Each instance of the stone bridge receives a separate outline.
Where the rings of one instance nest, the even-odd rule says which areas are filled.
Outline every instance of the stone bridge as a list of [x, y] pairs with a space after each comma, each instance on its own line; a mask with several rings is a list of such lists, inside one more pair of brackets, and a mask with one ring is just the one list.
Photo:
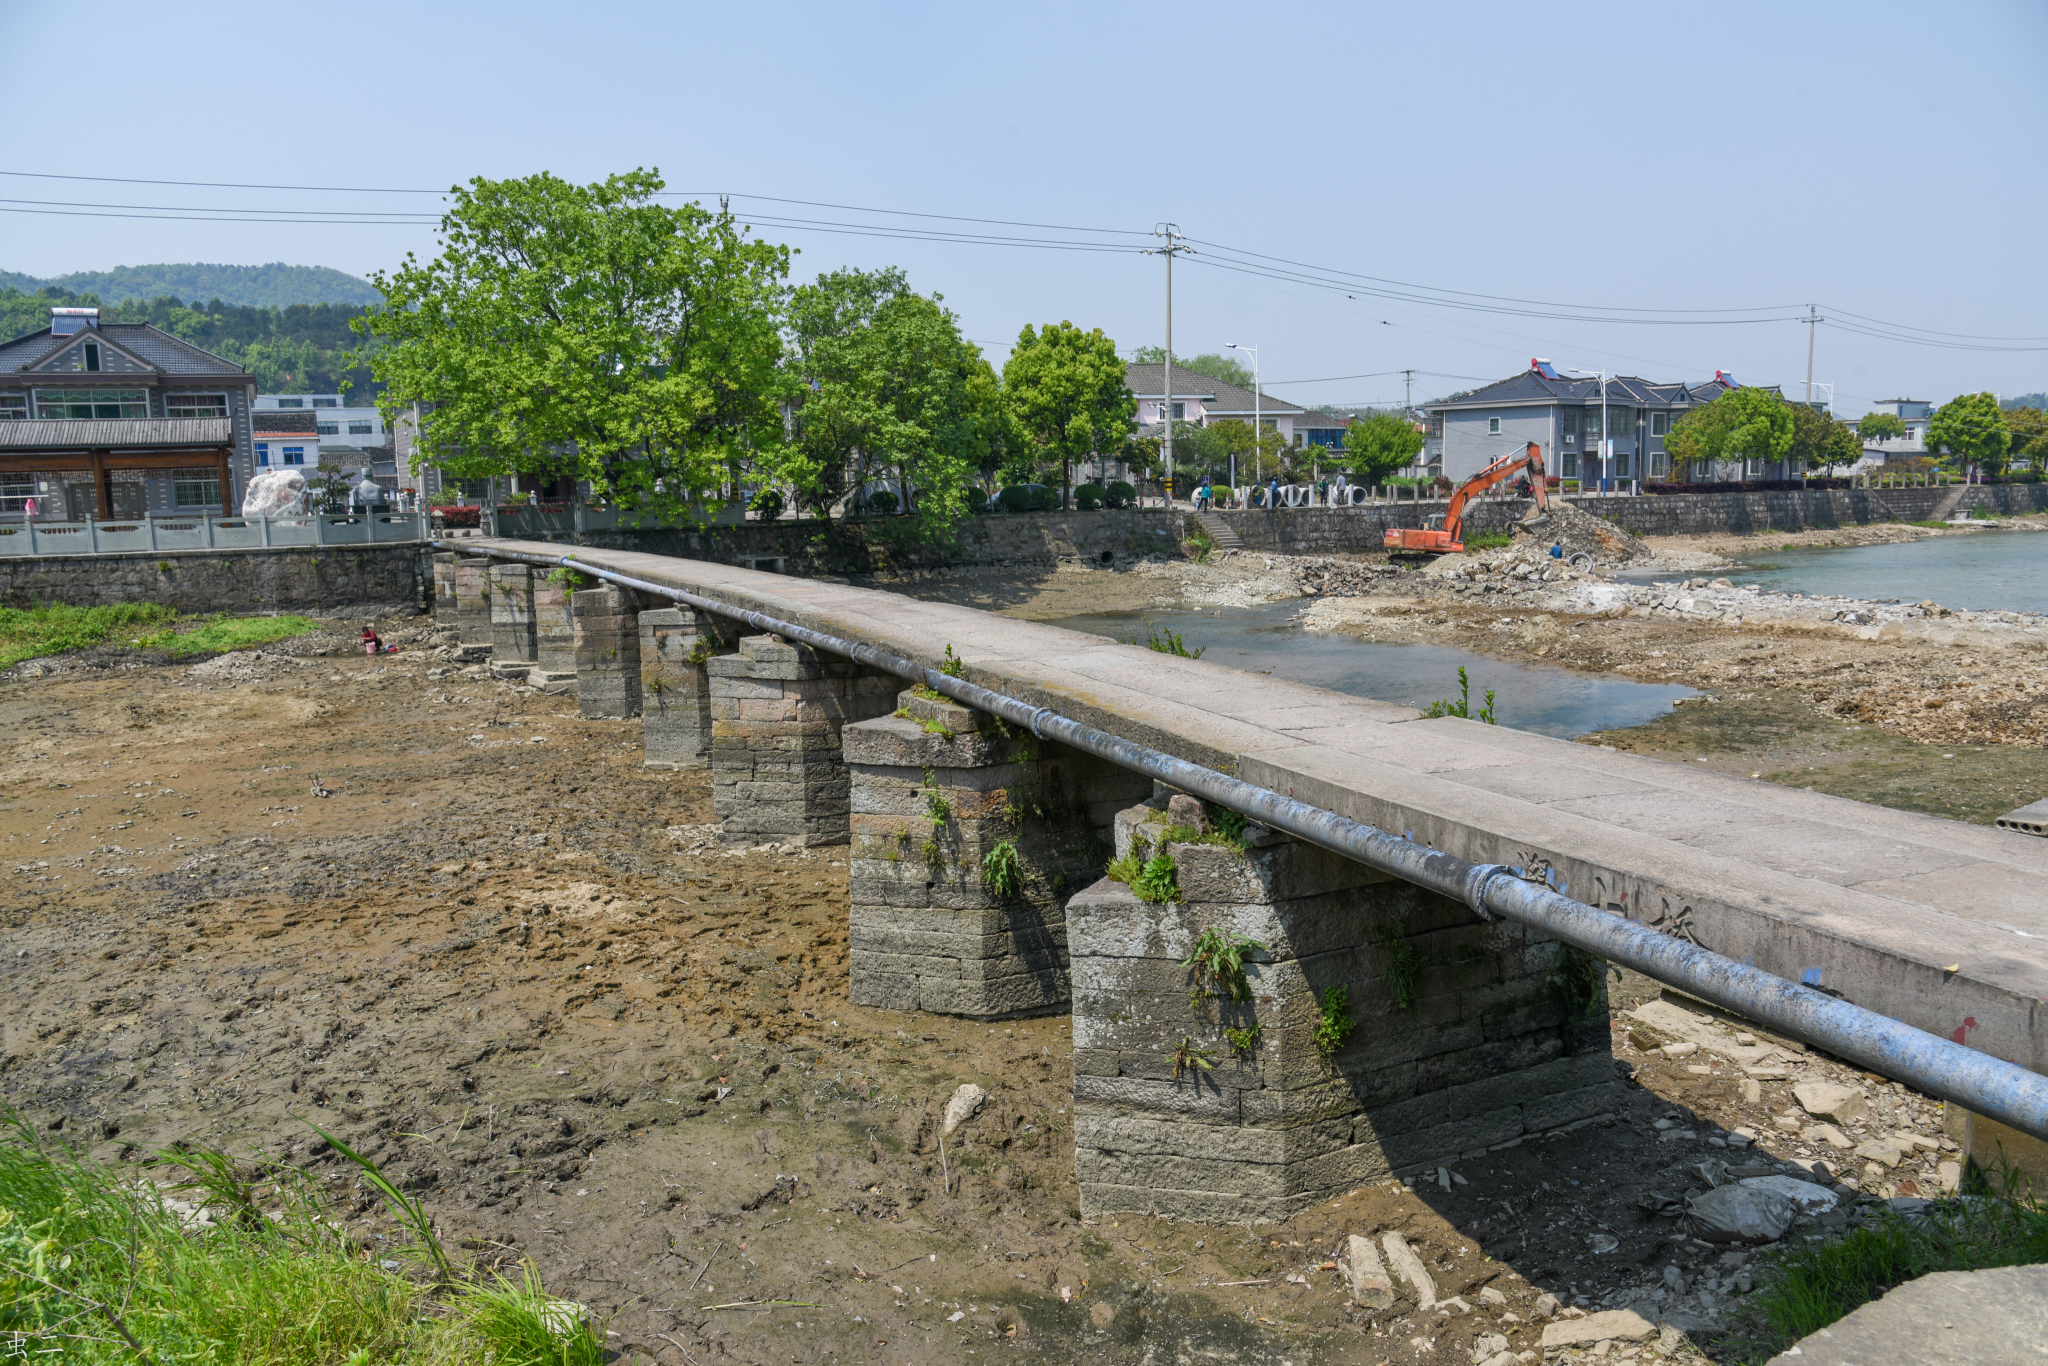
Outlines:
[[[494, 673], [577, 696], [585, 715], [643, 718], [647, 764], [709, 767], [726, 840], [850, 844], [853, 1001], [981, 1017], [1072, 1010], [1077, 1162], [1084, 1206], [1221, 1221], [1281, 1217], [1330, 1192], [1591, 1120], [1612, 1109], [1616, 1085], [1598, 976], [1556, 942], [1255, 825], [1230, 845], [1196, 840], [1201, 811], [1144, 779], [835, 657], [740, 630], [732, 620], [612, 586], [569, 592], [544, 570], [492, 554], [561, 555], [548, 543], [480, 540], [435, 557], [437, 612], [491, 654]], [[579, 561], [880, 647], [936, 667], [952, 652], [972, 682], [1471, 860], [1548, 868], [1564, 894], [2034, 1070], [2048, 1070], [2048, 842], [2021, 834], [1875, 807], [1354, 697], [957, 606], [837, 583], [626, 551], [577, 549]], [[1111, 857], [1171, 855], [1178, 897], [1151, 901], [1102, 874]], [[1243, 975], [1189, 970], [1188, 958], [1234, 938], [1263, 946]]]

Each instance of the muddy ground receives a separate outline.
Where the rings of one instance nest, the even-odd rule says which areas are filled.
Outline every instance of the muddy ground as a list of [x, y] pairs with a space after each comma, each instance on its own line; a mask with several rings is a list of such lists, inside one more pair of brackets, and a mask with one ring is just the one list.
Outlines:
[[[1794, 1048], [1760, 1079], [1721, 1055], [1666, 1056], [1661, 1034], [1617, 1015], [1615, 1052], [1625, 1100], [1612, 1120], [1473, 1160], [1411, 1189], [1393, 1181], [1352, 1192], [1282, 1225], [1224, 1229], [1078, 1215], [1072, 1164], [1068, 1022], [1058, 1016], [990, 1025], [847, 1005], [847, 872], [841, 851], [725, 850], [713, 841], [706, 775], [645, 771], [634, 724], [580, 719], [569, 701], [458, 674], [430, 679], [431, 657], [307, 653], [347, 644], [341, 636], [186, 667], [100, 654], [86, 667], [0, 686], [0, 835], [8, 874], [0, 904], [0, 1095], [39, 1127], [123, 1163], [179, 1141], [283, 1154], [323, 1171], [364, 1248], [389, 1250], [400, 1233], [308, 1126], [318, 1123], [372, 1156], [434, 1210], [446, 1239], [493, 1266], [532, 1261], [551, 1289], [604, 1315], [624, 1361], [1468, 1362], [1479, 1344], [1533, 1362], [1552, 1294], [1567, 1314], [1638, 1302], [1664, 1326], [1658, 1338], [1616, 1345], [1608, 1360], [1728, 1355], [1716, 1338], [1749, 1286], [1745, 1254], [1698, 1242], [1639, 1206], [1652, 1189], [1676, 1196], [1705, 1189], [1704, 1160], [1758, 1173], [1831, 1152], [1782, 1117], [1802, 1076], [1857, 1081], [1876, 1097], [1869, 1131], [1940, 1132], [1936, 1106]], [[1346, 1234], [1405, 1233], [1457, 1309], [1354, 1310], [1332, 1262]], [[1875, 1197], [1933, 1191], [1936, 1153], [1853, 1177]], [[983, 1113], [938, 1145], [937, 1109], [969, 1080], [991, 1093]], [[1614, 1009], [1655, 994], [1632, 982]]]

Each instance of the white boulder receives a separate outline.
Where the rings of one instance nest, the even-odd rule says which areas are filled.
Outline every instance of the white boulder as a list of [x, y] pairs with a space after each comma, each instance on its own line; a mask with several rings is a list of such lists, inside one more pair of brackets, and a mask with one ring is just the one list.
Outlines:
[[242, 510], [243, 517], [277, 517], [302, 513], [307, 486], [304, 476], [296, 470], [267, 470], [256, 473], [246, 490]]

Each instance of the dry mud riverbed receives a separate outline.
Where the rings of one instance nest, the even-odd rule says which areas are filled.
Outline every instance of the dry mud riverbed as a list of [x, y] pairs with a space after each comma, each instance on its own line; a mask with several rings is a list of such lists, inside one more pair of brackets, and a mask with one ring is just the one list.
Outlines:
[[[1790, 1164], [1824, 1159], [1857, 1184], [1814, 1196], [1791, 1238], [1845, 1226], [1881, 1199], [1933, 1194], [1942, 1186], [1939, 1107], [1886, 1083], [1623, 987], [1613, 1002], [1618, 1111], [1575, 1132], [1454, 1163], [1436, 1180], [1356, 1189], [1283, 1225], [1225, 1228], [1079, 1216], [1072, 1167], [1070, 1036], [1063, 1017], [989, 1025], [847, 1005], [846, 870], [840, 851], [726, 850], [713, 844], [706, 777], [644, 771], [632, 725], [579, 719], [564, 700], [443, 670], [431, 656], [234, 654], [195, 667], [142, 665], [105, 651], [92, 664], [0, 688], [0, 835], [9, 874], [0, 908], [0, 1095], [39, 1128], [119, 1163], [179, 1141], [286, 1154], [325, 1176], [366, 1250], [400, 1235], [305, 1122], [358, 1144], [428, 1205], [449, 1242], [504, 1268], [530, 1259], [554, 1291], [606, 1315], [621, 1359], [668, 1362], [1358, 1362], [1691, 1359], [1725, 1353], [1716, 1339], [1752, 1284], [1752, 1253], [1697, 1241], [1658, 1206], [1744, 1175], [1830, 1176]], [[1390, 1310], [1354, 1308], [1335, 1260], [1349, 1237], [1393, 1232], [1417, 1252], [1439, 1303], [1404, 1281]], [[1859, 1088], [1868, 1110], [1823, 1132], [1792, 1091], [1812, 1079]], [[939, 1109], [967, 1081], [987, 1089], [986, 1107], [938, 1146]], [[1633, 1304], [1637, 1318], [1585, 1318]]]

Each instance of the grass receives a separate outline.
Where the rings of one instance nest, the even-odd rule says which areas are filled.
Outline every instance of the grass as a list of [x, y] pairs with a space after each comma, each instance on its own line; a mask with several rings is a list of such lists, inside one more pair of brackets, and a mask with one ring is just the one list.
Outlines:
[[2048, 1261], [2048, 1213], [2025, 1187], [2024, 1180], [2007, 1167], [1996, 1185], [2010, 1194], [1995, 1194], [1980, 1174], [1972, 1177], [1973, 1194], [1937, 1205], [1919, 1220], [1887, 1212], [1838, 1239], [1804, 1242], [1769, 1255], [1759, 1266], [1760, 1288], [1747, 1304], [1729, 1342], [1739, 1360], [1761, 1362], [1900, 1285], [1933, 1272], [1983, 1269]]
[[1506, 532], [1481, 530], [1473, 532], [1464, 536], [1462, 542], [1466, 551], [1494, 549], [1510, 546], [1513, 542], [1512, 534]]
[[1475, 717], [1469, 708], [1470, 688], [1466, 667], [1460, 665], [1458, 672], [1461, 694], [1460, 699], [1454, 702], [1444, 698], [1433, 703], [1421, 713], [1425, 718], [1452, 717], [1478, 720], [1487, 724], [1496, 724], [1494, 705], [1495, 692], [1489, 688], [1485, 693], [1483, 707]]
[[1189, 648], [1181, 634], [1166, 628], [1161, 628], [1148, 621], [1147, 626], [1151, 628], [1149, 637], [1128, 639], [1121, 643], [1145, 646], [1155, 652], [1191, 659], [1199, 659], [1206, 651], [1206, 645]]
[[1177, 902], [1182, 899], [1177, 880], [1177, 868], [1170, 856], [1162, 852], [1148, 861], [1140, 859], [1134, 847], [1133, 851], [1109, 863], [1105, 870], [1105, 877], [1127, 884], [1141, 901], [1154, 904]]
[[1348, 987], [1334, 984], [1323, 993], [1318, 1008], [1318, 1021], [1314, 1034], [1314, 1044], [1318, 1052], [1326, 1059], [1334, 1055], [1355, 1028], [1355, 1022], [1349, 1016]]
[[28, 609], [0, 609], [0, 670], [26, 660], [112, 643], [162, 651], [173, 656], [237, 650], [315, 631], [318, 624], [299, 616], [183, 618], [171, 607], [144, 602], [84, 608], [55, 603]]
[[23, 1359], [53, 1357], [90, 1366], [102, 1363], [234, 1363], [238, 1366], [366, 1366], [373, 1362], [428, 1366], [481, 1361], [528, 1366], [593, 1366], [604, 1359], [601, 1331], [584, 1322], [581, 1309], [548, 1299], [529, 1267], [521, 1284], [459, 1271], [433, 1284], [387, 1268], [345, 1239], [319, 1184], [299, 1170], [274, 1162], [239, 1163], [219, 1153], [164, 1154], [213, 1223], [182, 1216], [136, 1168], [104, 1168], [72, 1150], [50, 1147], [12, 1113], [0, 1118], [0, 1339]]
[[1190, 956], [1179, 965], [1192, 971], [1194, 989], [1190, 997], [1203, 993], [1226, 996], [1234, 1002], [1249, 1001], [1251, 993], [1244, 964], [1253, 955], [1266, 952], [1266, 945], [1235, 932], [1213, 926], [1204, 930], [1193, 945]]

